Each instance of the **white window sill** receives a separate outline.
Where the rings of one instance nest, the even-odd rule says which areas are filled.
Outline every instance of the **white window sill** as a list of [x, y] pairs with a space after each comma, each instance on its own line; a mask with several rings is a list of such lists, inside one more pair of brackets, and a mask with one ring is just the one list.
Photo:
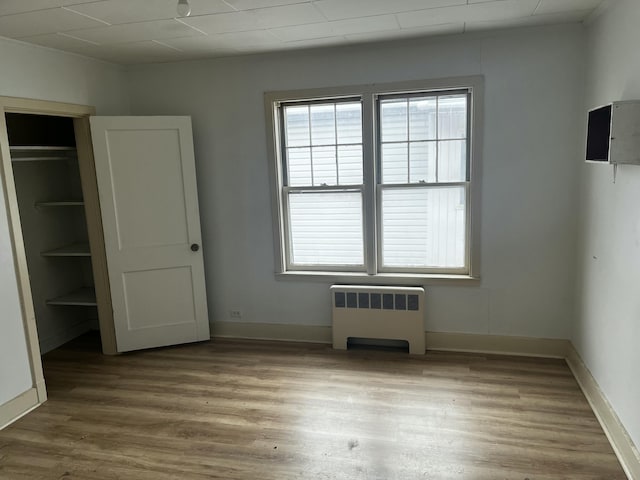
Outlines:
[[423, 286], [432, 285], [438, 285], [445, 286], [449, 285], [472, 286], [479, 286], [481, 282], [480, 278], [467, 275], [439, 274], [395, 274], [383, 273], [375, 275], [369, 275], [365, 273], [341, 272], [303, 271], [276, 272], [276, 280], [293, 281], [308, 280], [329, 283], [355, 283], [367, 285], [419, 285]]

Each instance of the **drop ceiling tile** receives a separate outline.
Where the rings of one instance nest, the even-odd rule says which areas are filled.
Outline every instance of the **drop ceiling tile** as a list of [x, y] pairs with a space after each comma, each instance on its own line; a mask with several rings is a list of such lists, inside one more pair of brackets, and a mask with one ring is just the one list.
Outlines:
[[360, 0], [318, 0], [313, 4], [330, 20], [335, 20], [362, 17], [411, 11], [450, 6], [466, 5], [467, 0], [368, 0], [364, 2]]
[[334, 37], [316, 39], [296, 41], [290, 42], [282, 42], [283, 48], [290, 49], [314, 48], [323, 47], [327, 47], [343, 45], [349, 43], [345, 36], [338, 36]]
[[52, 8], [54, 9], [41, 10], [5, 16], [0, 17], [0, 35], [5, 37], [16, 38], [59, 32], [92, 27], [103, 27], [104, 23], [83, 16], [66, 10], [62, 8]]
[[217, 36], [220, 40], [222, 42], [239, 50], [244, 52], [253, 50], [255, 51], [267, 49], [271, 47], [275, 47], [280, 46], [283, 42], [268, 31], [264, 30], [259, 31], [243, 32], [235, 32], [222, 34]]
[[208, 34], [214, 34], [230, 32], [251, 30], [257, 28], [256, 19], [247, 12], [242, 11], [240, 12], [227, 13], [180, 19], [185, 23], [194, 27]]
[[53, 48], [57, 48], [69, 52], [121, 64], [172, 61], [180, 60], [183, 54], [174, 48], [152, 41], [137, 42], [113, 45], [98, 45], [79, 40], [64, 34], [50, 34], [33, 37], [28, 37], [26, 41]]
[[592, 8], [588, 10], [583, 10], [531, 16], [508, 20], [496, 20], [477, 22], [474, 21], [466, 23], [465, 30], [469, 32], [474, 31], [481, 31], [534, 26], [543, 25], [548, 25], [566, 23], [577, 23], [582, 21], [592, 12]]
[[161, 43], [190, 54], [199, 55], [210, 55], [229, 53], [235, 53], [238, 51], [219, 35], [206, 35], [208, 36], [188, 37], [168, 39], [160, 41]]
[[181, 50], [188, 51], [194, 51], [200, 53], [216, 53], [243, 52], [249, 50], [254, 50], [274, 48], [283, 44], [283, 42], [264, 29], [259, 31], [241, 32], [235, 32], [220, 34], [216, 34], [199, 37], [180, 38], [163, 40], [162, 43]]
[[288, 5], [296, 4], [311, 3], [311, 0], [226, 0], [227, 5], [228, 4], [237, 10], [247, 10], [270, 7]]
[[[103, 0], [66, 7], [69, 9], [112, 24], [117, 24], [177, 18], [177, 0]], [[235, 11], [222, 0], [190, 0], [191, 10], [191, 16]]]
[[330, 38], [326, 38], [310, 40], [306, 40], [293, 42], [282, 42], [276, 45], [270, 46], [259, 46], [261, 45], [253, 46], [244, 50], [240, 49], [239, 52], [248, 54], [255, 53], [261, 53], [277, 51], [284, 51], [301, 50], [313, 48], [333, 47], [347, 44], [349, 42], [343, 37], [332, 37]]
[[540, 0], [499, 0], [495, 1], [458, 6], [416, 11], [396, 14], [402, 28], [413, 28], [428, 25], [434, 25], [448, 23], [476, 21], [485, 21], [513, 19], [532, 15]]
[[97, 45], [94, 43], [85, 41], [60, 33], [53, 33], [22, 38], [21, 40], [27, 42], [51, 48], [78, 53], [82, 53], [84, 54], [90, 51], [91, 47]]
[[346, 35], [347, 40], [354, 42], [370, 42], [402, 39], [432, 35], [457, 34], [463, 33], [465, 29], [465, 23], [449, 23], [451, 24], [433, 25], [407, 29], [384, 31], [386, 32], [371, 32]]
[[208, 34], [214, 34], [245, 31], [322, 22], [327, 20], [309, 3], [275, 7], [236, 12], [185, 18], [180, 20]]
[[324, 38], [354, 34], [381, 31], [398, 30], [399, 28], [394, 15], [387, 15], [385, 16], [377, 16], [343, 20], [313, 24], [287, 27], [272, 29], [271, 32], [279, 38], [286, 42], [308, 40], [316, 38]]
[[177, 61], [183, 57], [183, 53], [162, 43], [150, 41], [129, 43], [114, 45], [97, 45], [85, 42], [59, 34], [51, 34], [28, 38], [29, 42], [54, 48], [58, 48], [69, 52], [110, 62], [123, 64]]
[[170, 20], [162, 20], [116, 25], [92, 29], [78, 30], [68, 33], [75, 37], [100, 44], [113, 44], [159, 40], [170, 38], [193, 36], [203, 35], [202, 33], [176, 20], [172, 19]]
[[539, 15], [563, 12], [568, 12], [578, 10], [596, 9], [602, 2], [602, 0], [542, 0], [534, 13]]
[[54, 8], [72, 4], [88, 3], [96, 0], [0, 0], [0, 16], [27, 12]]
[[289, 42], [283, 42], [272, 35], [267, 31], [254, 31], [252, 32], [237, 32], [201, 37], [195, 37], [180, 39], [174, 39], [162, 42], [178, 48], [183, 48], [190, 52], [206, 53], [210, 56], [218, 56], [242, 53], [248, 53], [305, 48], [311, 48], [339, 45], [347, 43], [346, 37], [337, 37]]
[[274, 28], [287, 26], [308, 24], [312, 23], [325, 22], [326, 18], [310, 3], [251, 10], [248, 13], [256, 18], [258, 25], [262, 28]]
[[111, 45], [100, 45], [92, 47], [92, 52], [91, 56], [115, 63], [128, 64], [163, 62], [177, 61], [181, 59], [182, 53], [174, 49], [160, 43], [152, 41], [145, 41]]
[[233, 45], [234, 47], [245, 48], [252, 45], [278, 45], [282, 43], [282, 41], [267, 30], [258, 30], [251, 32], [237, 32], [225, 33], [215, 36], [223, 43], [229, 45]]

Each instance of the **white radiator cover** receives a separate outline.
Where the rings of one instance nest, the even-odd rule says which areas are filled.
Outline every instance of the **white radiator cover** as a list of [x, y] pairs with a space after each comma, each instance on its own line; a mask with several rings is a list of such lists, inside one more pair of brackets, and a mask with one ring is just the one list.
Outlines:
[[410, 354], [425, 354], [425, 334], [424, 311], [425, 293], [422, 287], [347, 286], [343, 285], [335, 285], [330, 287], [333, 323], [332, 330], [334, 349], [346, 349], [349, 337], [374, 339], [405, 340], [409, 343]]

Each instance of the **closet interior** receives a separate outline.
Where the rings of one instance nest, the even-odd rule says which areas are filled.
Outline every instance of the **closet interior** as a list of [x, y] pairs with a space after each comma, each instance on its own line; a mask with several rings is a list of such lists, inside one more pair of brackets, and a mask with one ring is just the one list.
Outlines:
[[6, 120], [14, 179], [41, 353], [45, 353], [90, 330], [99, 330], [97, 305], [82, 185], [77, 153], [73, 118], [16, 113], [6, 113]]

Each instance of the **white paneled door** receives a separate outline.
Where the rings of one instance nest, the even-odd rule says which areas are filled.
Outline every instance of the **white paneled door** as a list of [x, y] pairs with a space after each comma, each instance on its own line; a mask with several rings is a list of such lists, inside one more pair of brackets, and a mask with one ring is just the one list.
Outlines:
[[209, 329], [196, 181], [191, 121], [189, 117], [91, 117], [91, 125], [114, 317], [118, 352], [191, 342], [209, 339]]

